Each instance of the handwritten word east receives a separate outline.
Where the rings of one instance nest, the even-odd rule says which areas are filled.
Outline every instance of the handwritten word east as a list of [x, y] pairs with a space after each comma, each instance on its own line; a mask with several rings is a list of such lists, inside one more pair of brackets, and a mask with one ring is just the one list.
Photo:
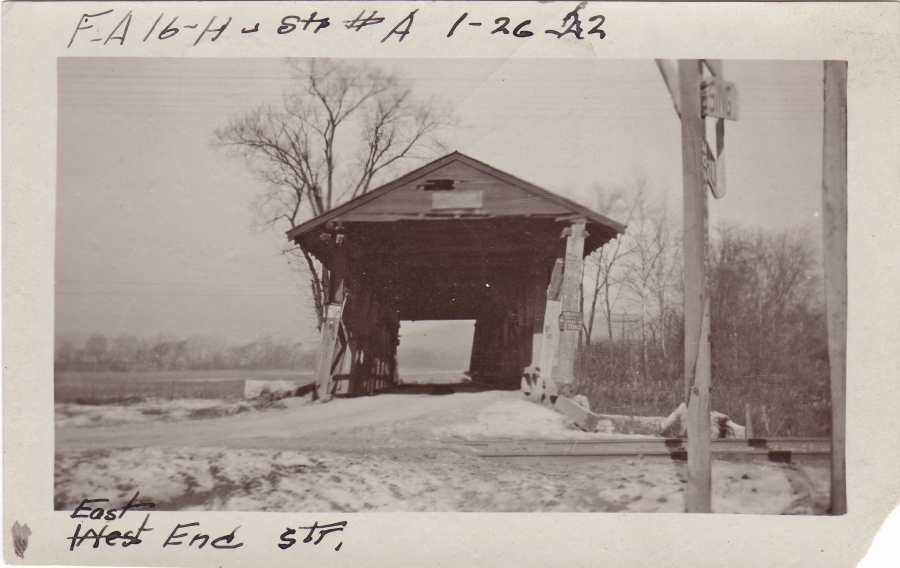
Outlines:
[[[102, 507], [88, 507], [87, 504], [92, 503], [107, 503], [111, 500], [105, 498], [93, 499], [83, 499], [79, 505], [70, 516], [70, 518], [88, 518], [96, 520], [101, 519], [111, 521], [122, 518], [128, 510], [138, 508], [155, 508], [155, 503], [135, 503], [140, 493], [136, 492], [129, 502], [122, 508], [120, 513], [116, 516], [117, 508], [109, 509], [105, 511]], [[87, 515], [83, 511], [91, 511]]]
[[[101, 540], [108, 546], [115, 546], [118, 540], [122, 541], [121, 546], [125, 547], [142, 543], [140, 536], [142, 532], [148, 532], [154, 530], [146, 526], [150, 516], [147, 513], [140, 527], [135, 530], [130, 530], [123, 533], [117, 530], [106, 534], [109, 524], [104, 525], [100, 531], [90, 527], [82, 535], [81, 531], [83, 524], [79, 523], [76, 527], [73, 536], [66, 538], [71, 541], [70, 552], [81, 545], [85, 540], [93, 539], [93, 548], [99, 548]], [[88, 504], [109, 503], [109, 499], [104, 498], [92, 499], [84, 499], [74, 510], [70, 517], [74, 519], [82, 519], [116, 521], [123, 518], [129, 510], [143, 508], [155, 508], [155, 504], [150, 502], [136, 503], [140, 492], [136, 492], [129, 502], [119, 509], [115, 508], [105, 508]]]

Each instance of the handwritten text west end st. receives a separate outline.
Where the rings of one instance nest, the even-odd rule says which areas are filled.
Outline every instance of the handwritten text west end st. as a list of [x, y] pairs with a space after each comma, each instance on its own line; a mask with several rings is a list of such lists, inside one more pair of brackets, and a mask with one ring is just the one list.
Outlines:
[[[117, 546], [128, 547], [141, 544], [148, 537], [143, 534], [155, 530], [149, 526], [150, 514], [146, 514], [138, 527], [126, 531], [109, 529], [113, 528], [122, 529], [127, 528], [118, 523], [132, 509], [154, 509], [157, 504], [150, 502], [138, 502], [139, 492], [136, 492], [129, 502], [123, 506], [116, 508], [109, 506], [110, 500], [106, 498], [83, 499], [68, 517], [78, 520], [72, 535], [65, 539], [70, 541], [69, 550], [74, 552], [76, 548], [90, 548], [113, 547]], [[236, 535], [240, 525], [228, 533], [215, 538], [201, 530], [199, 522], [178, 523], [161, 544], [163, 548], [184, 546], [189, 549], [199, 550], [209, 545], [211, 549], [222, 550], [233, 550], [243, 547], [244, 543]], [[296, 529], [288, 527], [281, 535], [277, 545], [280, 550], [288, 550], [299, 540], [292, 537], [299, 530], [308, 532], [301, 542], [305, 544], [320, 545], [327, 534], [341, 532], [348, 526], [347, 520], [323, 524], [316, 521], [310, 526], [299, 527]], [[336, 538], [332, 537], [330, 544], [336, 551], [340, 551], [343, 544], [342, 540], [335, 545]], [[102, 528], [98, 523], [103, 522]]]
[[[193, 47], [206, 40], [214, 42], [226, 34], [248, 38], [260, 32], [276, 35], [334, 33], [357, 33], [377, 25], [387, 32], [381, 40], [381, 44], [395, 37], [399, 43], [412, 32], [418, 9], [413, 10], [394, 23], [374, 10], [362, 10], [354, 17], [333, 19], [339, 14], [325, 15], [313, 10], [309, 15], [286, 15], [277, 21], [257, 21], [237, 22], [233, 17], [213, 15], [205, 22], [180, 19], [180, 15], [161, 13], [155, 18], [138, 18], [131, 9], [126, 13], [111, 9], [91, 14], [85, 13], [79, 18], [67, 47], [83, 42], [120, 46], [128, 42], [164, 41], [169, 40], [189, 42]], [[482, 28], [491, 35], [506, 36], [512, 38], [527, 38], [535, 35], [536, 30], [530, 19], [515, 21], [506, 16], [484, 19], [465, 12], [452, 22], [448, 22], [446, 37], [461, 37], [470, 28]], [[581, 5], [567, 14], [557, 26], [542, 30], [549, 38], [583, 40], [590, 36], [602, 39], [607, 35], [601, 27], [605, 22], [605, 16], [597, 14], [591, 15], [582, 14]]]

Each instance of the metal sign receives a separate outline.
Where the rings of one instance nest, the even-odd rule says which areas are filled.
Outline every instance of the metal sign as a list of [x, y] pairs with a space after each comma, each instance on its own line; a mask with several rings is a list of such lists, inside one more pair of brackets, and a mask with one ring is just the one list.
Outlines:
[[732, 82], [722, 80], [715, 77], [708, 77], [703, 83], [701, 91], [701, 111], [703, 116], [721, 118], [737, 121], [738, 117], [737, 90], [736, 85]]
[[716, 158], [705, 139], [703, 140], [702, 163], [702, 170], [704, 175], [704, 179], [706, 183], [715, 195], [716, 177]]
[[702, 157], [704, 178], [707, 185], [713, 194], [715, 198], [719, 199], [723, 197], [725, 193], [724, 172], [719, 172], [719, 162], [715, 154], [706, 141], [704, 139]]
[[453, 190], [449, 191], [434, 191], [432, 194], [432, 210], [438, 210], [473, 209], [480, 209], [483, 205], [483, 194], [482, 190]]
[[560, 313], [559, 320], [559, 326], [560, 330], [574, 330], [576, 331], [581, 329], [583, 324], [583, 317], [581, 312], [575, 312], [565, 311]]
[[702, 160], [702, 170], [705, 183], [713, 194], [716, 199], [721, 199], [726, 194], [725, 173], [725, 158], [723, 153], [724, 147], [724, 119], [716, 119], [715, 132], [716, 143], [714, 148], [708, 143], [709, 138], [704, 138], [701, 156]]

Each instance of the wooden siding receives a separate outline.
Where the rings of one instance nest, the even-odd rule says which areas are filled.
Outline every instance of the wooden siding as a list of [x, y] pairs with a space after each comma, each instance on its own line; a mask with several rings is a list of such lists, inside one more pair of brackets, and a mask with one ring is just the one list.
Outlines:
[[422, 187], [430, 180], [443, 179], [454, 180], [454, 189], [448, 191], [482, 191], [482, 206], [479, 210], [465, 209], [460, 211], [491, 216], [523, 216], [538, 215], [557, 216], [570, 214], [570, 211], [549, 199], [521, 189], [458, 161], [454, 161], [446, 165], [412, 180], [373, 200], [363, 204], [344, 215], [337, 216], [335, 220], [359, 222], [366, 220], [378, 221], [388, 217], [429, 215], [436, 211], [432, 208], [433, 195], [443, 190], [427, 190]]

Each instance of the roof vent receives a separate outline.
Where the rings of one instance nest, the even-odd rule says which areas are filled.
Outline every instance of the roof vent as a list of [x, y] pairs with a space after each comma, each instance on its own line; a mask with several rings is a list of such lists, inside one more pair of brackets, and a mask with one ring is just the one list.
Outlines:
[[424, 191], [449, 191], [454, 190], [455, 179], [434, 179], [432, 180], [426, 180], [425, 184], [421, 186]]

